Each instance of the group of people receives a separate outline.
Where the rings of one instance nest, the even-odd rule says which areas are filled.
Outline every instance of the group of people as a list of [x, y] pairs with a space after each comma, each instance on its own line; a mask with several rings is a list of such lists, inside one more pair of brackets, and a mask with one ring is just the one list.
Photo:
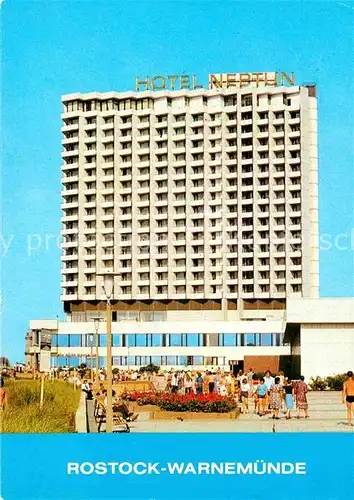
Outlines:
[[307, 397], [308, 387], [302, 375], [296, 382], [292, 381], [280, 371], [274, 378], [269, 370], [262, 377], [258, 377], [251, 368], [245, 373], [241, 369], [236, 376], [231, 373], [225, 373], [220, 371], [212, 372], [208, 371], [204, 373], [198, 372], [168, 372], [165, 376], [166, 384], [165, 391], [174, 393], [185, 394], [193, 392], [197, 394], [212, 393], [231, 397], [242, 404], [242, 413], [249, 413], [249, 399], [254, 398], [255, 413], [262, 416], [272, 410], [273, 418], [278, 419], [280, 410], [285, 407], [287, 420], [291, 418], [291, 411], [296, 403], [297, 415], [299, 419], [303, 410], [305, 418], [309, 418]]
[[286, 412], [285, 419], [292, 419], [291, 412], [296, 402], [297, 416], [299, 419], [303, 410], [305, 418], [309, 418], [307, 397], [308, 387], [302, 375], [298, 381], [291, 381], [288, 377], [280, 376], [273, 377], [268, 371], [264, 377], [250, 387], [250, 391], [242, 393], [242, 405], [248, 413], [248, 400], [250, 396], [254, 396], [255, 408], [255, 413], [262, 416], [271, 411], [273, 419], [279, 419], [279, 412], [284, 408]]
[[[236, 376], [232, 373], [217, 371], [196, 372], [192, 371], [173, 371], [157, 374], [142, 374], [132, 371], [116, 373], [114, 382], [125, 381], [149, 380], [157, 392], [169, 392], [175, 394], [215, 394], [231, 397], [241, 404], [241, 413], [250, 413], [250, 400], [254, 400], [254, 412], [262, 417], [267, 414], [272, 414], [272, 418], [278, 419], [281, 411], [285, 411], [285, 419], [292, 419], [292, 411], [296, 408], [296, 418], [303, 416], [309, 419], [307, 394], [309, 389], [303, 375], [297, 380], [291, 380], [280, 371], [274, 377], [268, 369], [263, 376], [256, 375], [251, 368], [246, 372], [239, 370]], [[352, 420], [354, 416], [354, 377], [353, 372], [349, 371], [343, 386], [342, 397], [343, 401], [347, 406], [347, 420], [349, 425], [353, 425]], [[82, 389], [86, 394], [88, 399], [93, 399], [94, 395], [93, 383], [83, 380]], [[100, 381], [101, 385], [100, 392], [96, 396], [104, 394], [106, 398], [106, 392], [103, 385], [106, 375], [103, 369], [100, 373]], [[123, 409], [123, 413], [129, 418], [131, 411], [127, 409], [122, 401], [116, 398], [114, 403]]]

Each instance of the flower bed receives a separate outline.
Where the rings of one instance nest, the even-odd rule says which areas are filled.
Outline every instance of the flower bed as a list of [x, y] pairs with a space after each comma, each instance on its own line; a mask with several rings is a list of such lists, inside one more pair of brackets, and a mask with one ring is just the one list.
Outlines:
[[133, 401], [140, 405], [156, 405], [162, 410], [174, 412], [193, 412], [216, 413], [227, 413], [235, 409], [237, 405], [233, 399], [215, 394], [192, 394], [182, 395], [166, 393], [146, 392], [134, 392], [122, 394], [122, 398], [128, 401]]

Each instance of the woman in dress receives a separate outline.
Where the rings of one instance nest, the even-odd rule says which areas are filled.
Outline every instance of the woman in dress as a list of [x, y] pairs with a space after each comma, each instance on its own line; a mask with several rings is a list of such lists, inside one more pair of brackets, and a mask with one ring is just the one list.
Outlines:
[[236, 380], [234, 374], [231, 374], [230, 381], [230, 395], [237, 403], [238, 401], [238, 395], [236, 389]]
[[286, 415], [286, 419], [291, 419], [291, 410], [293, 409], [294, 391], [293, 386], [290, 380], [286, 377], [284, 381], [284, 389], [285, 397]]
[[273, 409], [273, 414], [272, 418], [275, 419], [279, 419], [279, 410], [281, 409], [282, 405], [282, 399], [283, 391], [282, 387], [280, 383], [280, 379], [279, 377], [275, 377], [274, 383], [270, 388], [270, 402], [269, 406], [272, 411]]
[[304, 381], [304, 376], [300, 376], [300, 381], [296, 383], [294, 390], [295, 398], [296, 396], [297, 417], [299, 420], [301, 410], [303, 410], [305, 414], [305, 418], [309, 418], [308, 411], [308, 405], [307, 398], [306, 393], [307, 395], [308, 389], [307, 385]]
[[191, 393], [192, 389], [193, 381], [191, 376], [189, 372], [188, 371], [185, 375], [184, 385], [185, 393], [186, 394], [187, 394]]

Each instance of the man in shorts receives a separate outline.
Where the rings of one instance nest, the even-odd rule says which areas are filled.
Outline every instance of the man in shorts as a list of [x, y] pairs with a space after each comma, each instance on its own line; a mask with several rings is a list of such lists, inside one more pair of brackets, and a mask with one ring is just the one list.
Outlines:
[[347, 379], [343, 382], [342, 399], [342, 403], [346, 402], [347, 410], [347, 419], [348, 425], [353, 426], [352, 418], [354, 411], [354, 377], [352, 371], [347, 371]]

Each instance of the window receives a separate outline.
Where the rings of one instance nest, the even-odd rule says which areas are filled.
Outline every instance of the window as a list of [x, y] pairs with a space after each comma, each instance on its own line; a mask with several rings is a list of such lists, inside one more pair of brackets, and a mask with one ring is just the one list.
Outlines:
[[241, 101], [241, 106], [251, 106], [252, 104], [252, 95], [250, 94], [248, 95], [246, 95], [242, 96]]
[[182, 366], [186, 366], [188, 364], [187, 361], [187, 356], [179, 356], [178, 359], [178, 365]]
[[70, 347], [81, 347], [81, 335], [79, 334], [73, 334], [69, 336], [70, 343]]
[[199, 345], [198, 338], [198, 334], [187, 334], [187, 346], [190, 347], [196, 347]]
[[[57, 359], [57, 366], [62, 366], [60, 367], [67, 366], [68, 366], [68, 357], [64, 356], [58, 356]], [[62, 336], [61, 334], [60, 336]]]
[[147, 343], [147, 336], [144, 334], [136, 334], [136, 338], [135, 345], [138, 347], [146, 347]]
[[176, 346], [182, 346], [182, 336], [179, 334], [170, 334], [169, 336], [170, 344], [169, 344], [171, 347]]
[[128, 347], [134, 347], [136, 346], [135, 341], [135, 335], [133, 334], [126, 334], [125, 336], [124, 334], [125, 340], [125, 346]]
[[113, 334], [112, 337], [112, 346], [115, 347], [120, 347], [122, 343], [121, 335], [119, 334]]
[[232, 346], [236, 346], [236, 342], [237, 338], [236, 334], [223, 334], [223, 345], [226, 346], [230, 347]]
[[106, 363], [106, 356], [100, 356], [99, 359], [99, 367], [102, 368], [106, 367], [107, 366]]
[[162, 334], [153, 334], [150, 336], [149, 343], [152, 347], [160, 347], [163, 345], [162, 342]]
[[105, 334], [99, 334], [99, 347], [106, 347], [107, 343], [107, 335]]
[[272, 334], [261, 334], [261, 345], [264, 346], [272, 346]]
[[[69, 337], [66, 333], [65, 335], [60, 334], [59, 336], [58, 334], [58, 347], [68, 347], [69, 345]], [[63, 366], [60, 362], [59, 365], [59, 366]]]
[[[73, 356], [68, 358], [69, 363], [68, 363], [70, 367], [78, 367], [80, 363], [81, 359], [80, 361], [79, 357]], [[91, 359], [87, 358], [89, 362], [88, 364], [90, 364], [90, 360]]]
[[245, 334], [244, 337], [244, 345], [247, 346], [255, 346], [260, 345], [259, 336], [259, 334]]

